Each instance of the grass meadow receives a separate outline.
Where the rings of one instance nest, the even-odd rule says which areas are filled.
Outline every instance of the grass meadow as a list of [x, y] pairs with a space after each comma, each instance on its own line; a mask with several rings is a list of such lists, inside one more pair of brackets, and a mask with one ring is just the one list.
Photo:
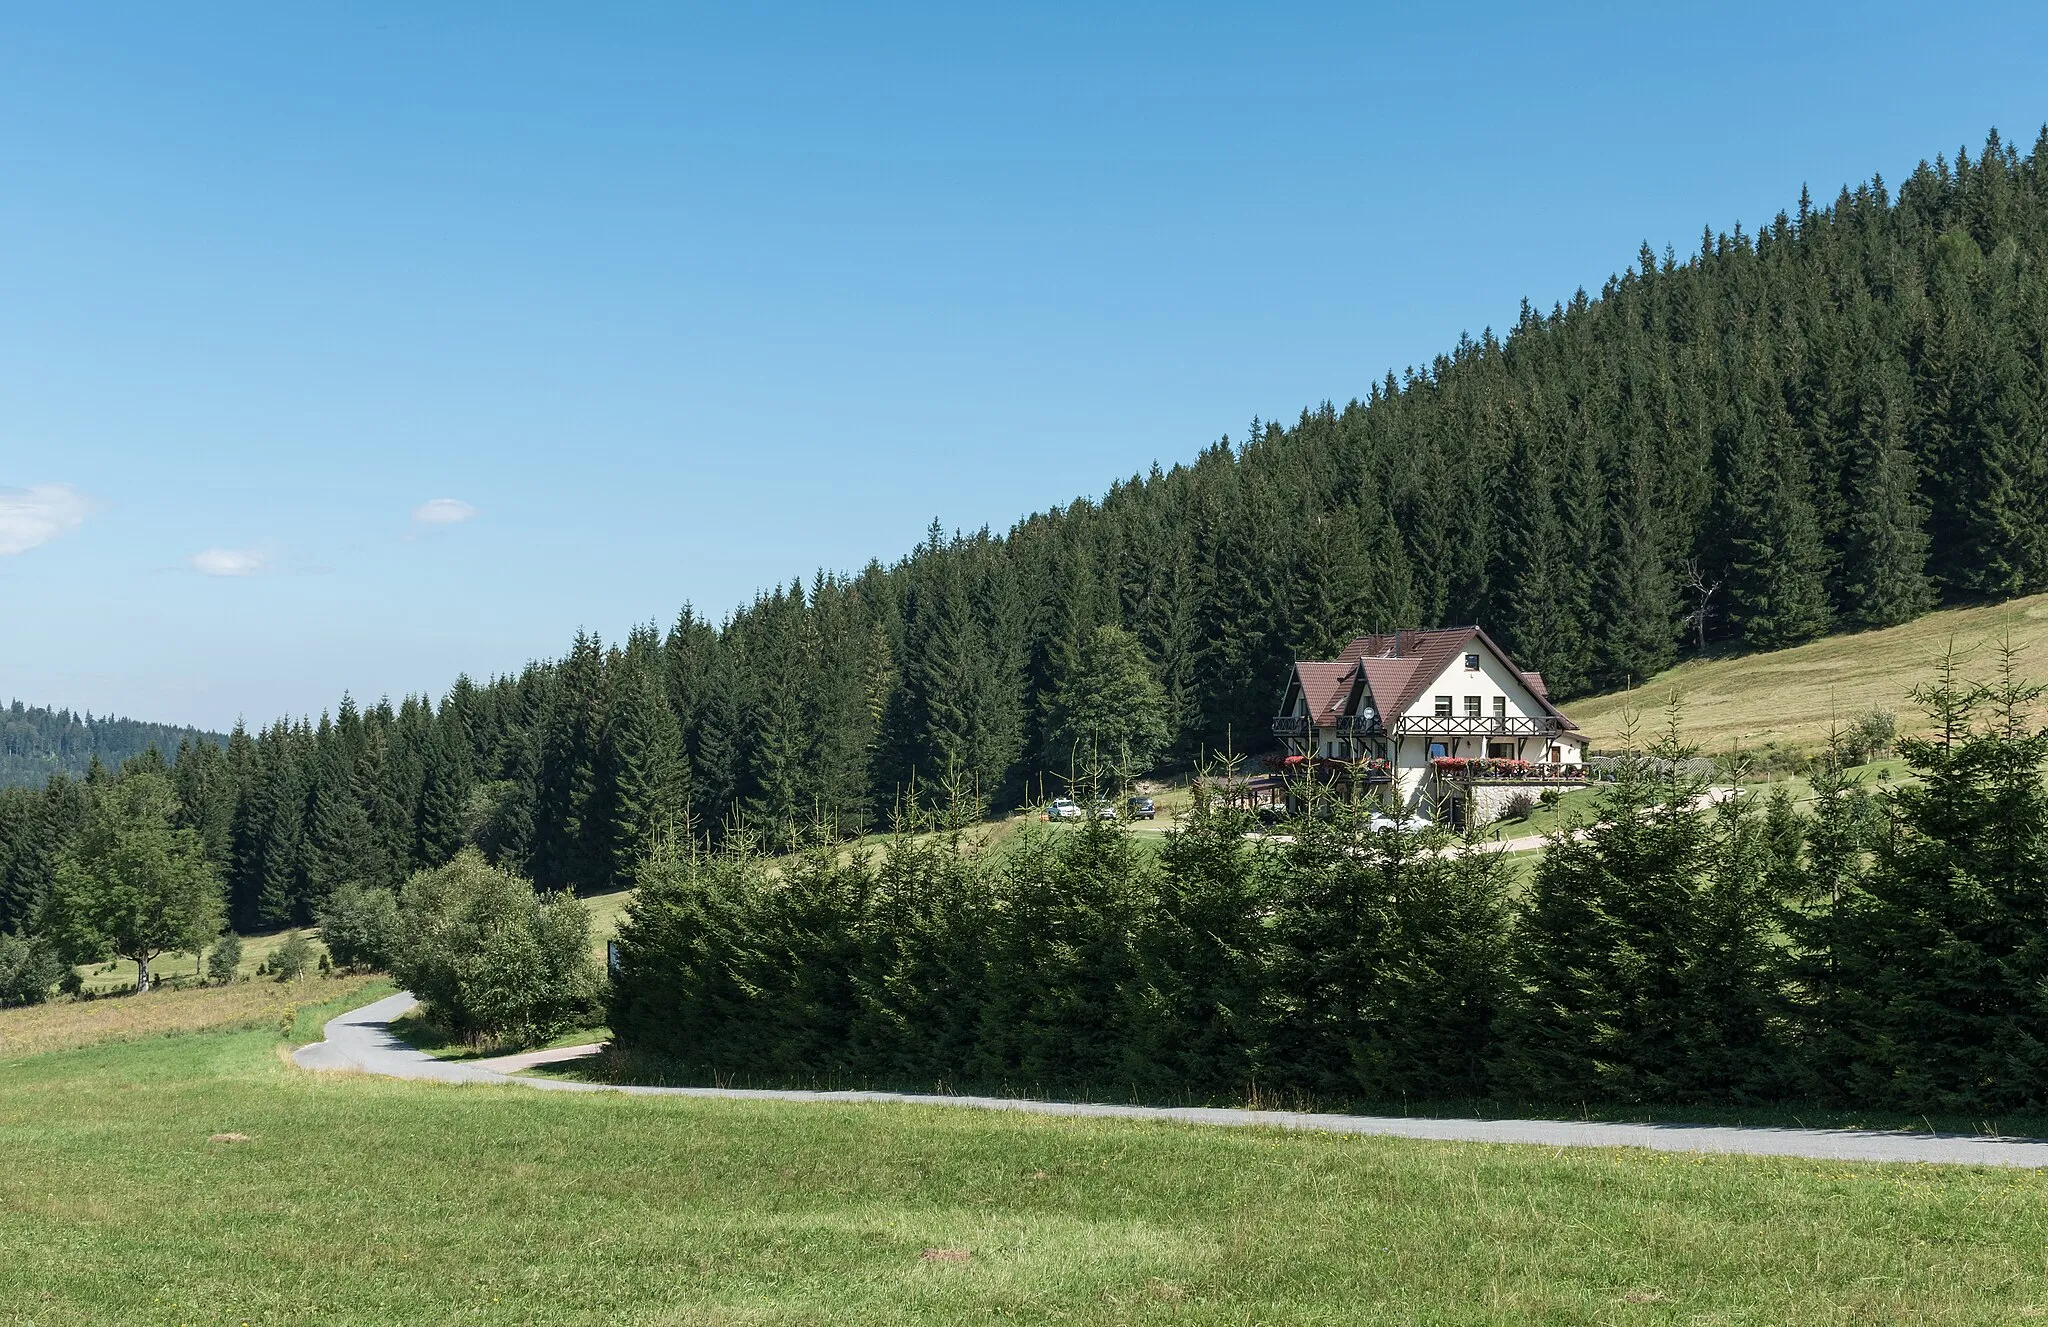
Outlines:
[[[80, 1001], [60, 999], [38, 1006], [0, 1010], [0, 1070], [19, 1057], [100, 1043], [138, 1040], [180, 1033], [243, 1027], [278, 1027], [285, 1013], [321, 1008], [370, 988], [372, 978], [345, 975], [330, 977], [310, 977], [294, 983], [254, 981], [184, 990], [166, 989]], [[388, 983], [376, 979], [377, 990], [388, 990]]]
[[1833, 726], [1845, 727], [1872, 709], [1894, 710], [1905, 733], [1925, 724], [1908, 692], [1933, 680], [1938, 660], [1951, 643], [1965, 657], [1962, 668], [1965, 677], [1988, 677], [1997, 664], [1996, 645], [2006, 635], [2021, 649], [2021, 668], [2033, 676], [2048, 676], [2048, 595], [2037, 595], [1993, 605], [1945, 610], [1890, 629], [1832, 636], [1801, 646], [1767, 653], [1686, 661], [1631, 690], [1566, 702], [1563, 708], [1580, 724], [1596, 750], [1615, 750], [1621, 745], [1626, 717], [1633, 710], [1639, 717], [1639, 741], [1649, 741], [1661, 731], [1671, 696], [1680, 697], [1683, 736], [1709, 753], [1774, 746], [1782, 750], [1813, 751], [1825, 746]]
[[[560, 1094], [307, 1074], [289, 1066], [274, 1018], [270, 1023], [0, 1056], [0, 1318], [19, 1323], [1279, 1323], [2008, 1323], [2048, 1314], [2048, 1177], [2022, 1172], [1444, 1144], [884, 1106], [822, 1106]], [[299, 1036], [380, 987], [300, 1011]]]

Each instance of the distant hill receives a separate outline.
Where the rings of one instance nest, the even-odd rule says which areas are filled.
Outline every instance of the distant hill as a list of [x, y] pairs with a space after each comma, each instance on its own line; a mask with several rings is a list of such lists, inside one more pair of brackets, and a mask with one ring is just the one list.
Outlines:
[[1691, 661], [1660, 672], [1637, 687], [1567, 702], [1564, 708], [1587, 732], [1596, 751], [1618, 747], [1626, 713], [1637, 711], [1644, 741], [1662, 725], [1672, 695], [1681, 697], [1683, 736], [1715, 754], [1737, 745], [1754, 752], [1772, 744], [1781, 749], [1811, 751], [1826, 745], [1832, 723], [1845, 727], [1874, 708], [1896, 712], [1902, 733], [1919, 730], [1926, 722], [1908, 695], [1913, 688], [1933, 681], [1940, 656], [1953, 643], [1965, 678], [1988, 679], [1998, 664], [1998, 643], [2007, 636], [2018, 649], [2021, 674], [2037, 680], [2048, 679], [2048, 595], [2035, 595], [2002, 603], [1939, 611], [1888, 629], [1837, 635], [1787, 649]]
[[0, 712], [0, 787], [41, 785], [53, 774], [83, 775], [94, 755], [111, 768], [155, 745], [167, 758], [175, 753], [181, 741], [207, 741], [224, 746], [226, 735], [183, 727], [28, 706], [17, 699]]

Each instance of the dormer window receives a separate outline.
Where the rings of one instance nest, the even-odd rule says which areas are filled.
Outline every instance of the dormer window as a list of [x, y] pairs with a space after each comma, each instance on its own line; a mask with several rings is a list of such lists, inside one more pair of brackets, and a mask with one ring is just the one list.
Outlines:
[[1467, 671], [1477, 671], [1480, 667], [1480, 656], [1476, 653], [1467, 653], [1464, 658], [1464, 665]]

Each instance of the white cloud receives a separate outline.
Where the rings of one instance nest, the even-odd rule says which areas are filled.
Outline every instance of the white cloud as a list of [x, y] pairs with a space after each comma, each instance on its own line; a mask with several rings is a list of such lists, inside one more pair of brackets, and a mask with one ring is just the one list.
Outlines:
[[206, 575], [221, 577], [246, 577], [258, 574], [267, 567], [271, 559], [269, 552], [259, 549], [230, 549], [216, 548], [201, 551], [192, 555], [188, 561], [194, 569]]
[[19, 554], [57, 537], [81, 524], [92, 509], [91, 499], [77, 489], [61, 484], [43, 484], [22, 488], [0, 487], [0, 557]]
[[458, 524], [472, 519], [480, 513], [473, 505], [455, 498], [441, 497], [431, 499], [414, 508], [412, 512], [413, 521], [419, 525], [438, 526]]

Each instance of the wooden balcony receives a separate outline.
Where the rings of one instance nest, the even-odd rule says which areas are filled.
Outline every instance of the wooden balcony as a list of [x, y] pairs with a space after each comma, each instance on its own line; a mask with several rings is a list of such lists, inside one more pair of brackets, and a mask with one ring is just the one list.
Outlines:
[[1577, 785], [1599, 781], [1599, 773], [1582, 764], [1557, 764], [1506, 759], [1453, 757], [1433, 759], [1430, 763], [1431, 771], [1438, 779], [1461, 784], [1500, 784]]
[[1564, 730], [1563, 724], [1552, 716], [1491, 716], [1432, 715], [1404, 718], [1397, 723], [1395, 731], [1399, 735], [1458, 736], [1548, 737]]
[[1278, 716], [1272, 720], [1272, 731], [1274, 736], [1284, 738], [1307, 738], [1311, 730], [1311, 721], [1305, 716]]

